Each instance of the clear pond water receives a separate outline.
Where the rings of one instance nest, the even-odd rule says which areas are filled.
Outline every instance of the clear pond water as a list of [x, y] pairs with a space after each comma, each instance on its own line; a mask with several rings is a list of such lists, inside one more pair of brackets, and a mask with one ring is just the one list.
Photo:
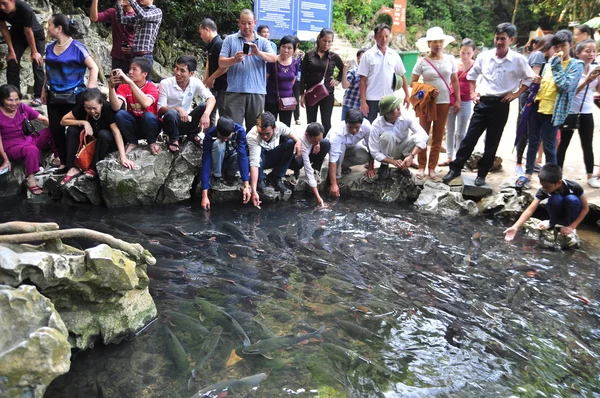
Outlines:
[[[76, 354], [70, 372], [52, 382], [45, 397], [189, 397], [213, 385], [207, 396], [252, 397], [518, 397], [600, 396], [600, 331], [597, 262], [585, 253], [593, 248], [584, 242], [581, 250], [567, 252], [551, 250], [520, 234], [515, 242], [505, 243], [502, 238], [504, 224], [479, 217], [446, 218], [421, 214], [404, 207], [345, 200], [325, 210], [316, 210], [309, 201], [266, 206], [261, 210], [224, 206], [207, 213], [195, 206], [184, 205], [121, 209], [73, 207], [6, 202], [0, 211], [1, 220], [55, 221], [62, 227], [89, 227], [144, 246], [156, 255], [157, 265], [149, 267], [150, 291], [159, 309], [159, 318], [136, 337]], [[93, 242], [70, 240], [71, 245], [86, 248]], [[252, 345], [244, 348], [246, 335]], [[220, 381], [243, 379], [232, 384]], [[310, 332], [309, 338], [294, 338]]]

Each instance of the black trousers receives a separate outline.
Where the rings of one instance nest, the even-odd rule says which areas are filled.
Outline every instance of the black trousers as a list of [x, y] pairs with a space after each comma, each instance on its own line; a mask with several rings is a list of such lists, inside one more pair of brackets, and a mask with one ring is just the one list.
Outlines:
[[[309, 159], [312, 166], [315, 171], [320, 172], [324, 159], [329, 152], [330, 148], [330, 144], [329, 140], [325, 139], [320, 142], [320, 150], [317, 154], [310, 152]], [[290, 163], [289, 169], [297, 171], [304, 167], [303, 159], [302, 155], [298, 157], [294, 157]]]
[[[93, 136], [97, 139], [94, 156], [90, 169], [97, 171], [96, 166], [97, 162], [104, 159], [108, 153], [113, 152], [117, 150], [116, 141], [111, 131], [107, 130], [101, 130]], [[77, 152], [79, 148], [81, 127], [73, 126], [67, 127], [66, 139], [67, 153], [66, 164], [69, 168], [74, 167]]]
[[283, 111], [279, 110], [279, 107], [277, 103], [271, 103], [265, 102], [265, 110], [273, 114], [276, 120], [278, 116], [280, 121], [289, 127], [291, 127], [291, 123], [293, 111]]
[[[16, 61], [14, 60], [9, 61], [7, 65], [7, 83], [15, 86], [22, 92], [20, 85], [21, 82], [20, 77], [20, 61], [25, 50], [29, 45], [24, 37], [13, 36], [11, 35], [12, 42], [16, 57]], [[39, 65], [32, 59], [32, 66], [34, 77], [34, 97], [37, 98], [41, 97], [44, 79], [44, 69], [43, 65]], [[45, 40], [37, 40], [36, 38], [35, 43], [37, 51], [44, 57], [45, 51]]]
[[294, 85], [293, 88], [293, 92], [294, 96], [296, 99], [298, 104], [297, 104], [296, 108], [293, 113], [294, 113], [294, 118], [296, 121], [300, 119], [300, 90], [301, 82], [297, 80]]
[[[522, 164], [523, 155], [528, 142], [528, 126], [521, 140], [520, 140], [517, 145], [516, 164]], [[519, 126], [521, 118], [521, 111], [525, 105], [528, 97], [530, 93], [529, 89], [520, 95], [519, 99], [519, 115], [517, 121], [517, 126]]]
[[47, 110], [49, 121], [49, 127], [51, 130], [53, 139], [62, 165], [67, 165], [67, 156], [65, 132], [65, 127], [60, 124], [62, 118], [74, 108], [78, 104], [82, 101], [82, 94], [77, 95], [76, 104], [47, 104]]
[[481, 97], [479, 103], [475, 105], [473, 114], [470, 121], [469, 127], [454, 160], [450, 164], [450, 169], [455, 171], [460, 172], [467, 161], [470, 157], [482, 134], [487, 130], [486, 137], [484, 154], [478, 164], [478, 177], [485, 178], [492, 167], [494, 160], [508, 116], [510, 103], [500, 101], [501, 97]]
[[306, 104], [307, 120], [308, 123], [315, 122], [317, 121], [317, 112], [320, 111], [321, 117], [321, 123], [324, 128], [324, 135], [325, 137], [331, 128], [331, 117], [334, 104], [334, 96], [332, 92], [328, 97], [326, 97], [313, 106]]
[[[592, 174], [594, 165], [593, 142], [594, 123], [593, 114], [580, 114], [580, 125], [578, 131], [580, 138], [584, 159], [585, 166], [587, 174]], [[557, 152], [557, 160], [558, 164], [562, 169], [564, 162], [567, 149], [574, 133], [574, 130], [561, 129], [561, 140]]]

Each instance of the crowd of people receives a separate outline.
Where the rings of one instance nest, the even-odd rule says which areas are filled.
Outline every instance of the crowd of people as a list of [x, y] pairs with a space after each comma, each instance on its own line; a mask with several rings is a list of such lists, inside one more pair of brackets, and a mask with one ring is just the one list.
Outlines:
[[[35, 182], [41, 149], [51, 147], [55, 153], [56, 174], [64, 174], [62, 186], [82, 174], [89, 179], [97, 176], [96, 163], [115, 150], [124, 168], [137, 167], [126, 155], [143, 139], [154, 156], [163, 150], [157, 141], [162, 130], [169, 151], [177, 154], [184, 138], [202, 148], [202, 207], [210, 209], [209, 191], [241, 178], [243, 185], [242, 201], [260, 207], [260, 194], [269, 182], [280, 193], [289, 190], [284, 178], [290, 168], [287, 184], [296, 185], [302, 168], [319, 205], [325, 204], [317, 188], [322, 164], [329, 154], [329, 192], [332, 197], [340, 197], [341, 175], [355, 165], [365, 164], [367, 178], [387, 177], [390, 164], [411, 178], [410, 166], [417, 166], [415, 178], [449, 183], [459, 176], [482, 134], [486, 133], [484, 154], [479, 162], [475, 185], [484, 186], [508, 118], [510, 102], [519, 98], [520, 109], [516, 188], [526, 187], [539, 166], [538, 151], [544, 152], [546, 164], [564, 165], [567, 148], [575, 129], [580, 133], [589, 186], [600, 188], [600, 174], [594, 172], [592, 107], [599, 77], [593, 31], [584, 25], [575, 28], [575, 42], [569, 29], [534, 40], [534, 51], [527, 57], [512, 50], [517, 28], [508, 22], [496, 26], [493, 49], [478, 54], [474, 40], [462, 39], [459, 59], [443, 51], [455, 39], [434, 26], [415, 44], [424, 55], [414, 67], [409, 80], [398, 52], [390, 48], [391, 28], [383, 23], [373, 28], [375, 46], [359, 50], [355, 60], [344, 60], [330, 49], [336, 34], [325, 28], [318, 35], [314, 48], [302, 54], [297, 37], [286, 35], [277, 44], [270, 40], [267, 25], [257, 27], [253, 11], [243, 9], [238, 18], [239, 31], [222, 39], [213, 20], [208, 18], [199, 23], [199, 34], [208, 51], [202, 79], [195, 76], [198, 66], [195, 57], [184, 54], [176, 60], [174, 75], [156, 84], [150, 81], [154, 45], [163, 14], [150, 0], [117, 0], [116, 7], [98, 13], [97, 0], [91, 1], [90, 20], [111, 23], [113, 36], [112, 61], [108, 99], [96, 87], [99, 69], [84, 44], [78, 41], [77, 23], [63, 14], [54, 14], [48, 21], [48, 35], [54, 40], [45, 48], [45, 34], [29, 6], [21, 0], [0, 1], [0, 30], [9, 47], [7, 85], [0, 87], [0, 171], [10, 167], [10, 161], [22, 160], [26, 163], [28, 188], [34, 195], [44, 192]], [[19, 72], [21, 55], [26, 47], [31, 49], [35, 80], [32, 107], [47, 104], [48, 118], [21, 102]], [[84, 171], [74, 163], [82, 133], [97, 139], [94, 159]], [[332, 122], [334, 90], [339, 83], [345, 90], [341, 122]], [[299, 125], [299, 107], [305, 107], [308, 125], [303, 133], [292, 130], [292, 121]], [[49, 128], [26, 133], [26, 121], [37, 119]], [[446, 133], [447, 159], [440, 162], [440, 151]], [[582, 194], [574, 181], [558, 185]], [[401, 110], [413, 106], [418, 119], [412, 119]], [[450, 170], [443, 178], [436, 169], [448, 165]], [[203, 97], [204, 102], [194, 106], [195, 96]], [[575, 228], [580, 216], [567, 221]], [[527, 146], [526, 168], [521, 161]], [[401, 88], [403, 97], [393, 94]]]

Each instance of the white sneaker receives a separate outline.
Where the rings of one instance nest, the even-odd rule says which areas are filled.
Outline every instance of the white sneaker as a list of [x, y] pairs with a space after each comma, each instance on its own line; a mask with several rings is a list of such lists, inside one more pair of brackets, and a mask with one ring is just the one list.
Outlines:
[[588, 185], [593, 188], [600, 188], [600, 179], [597, 177], [599, 176], [593, 176], [593, 177], [587, 180]]

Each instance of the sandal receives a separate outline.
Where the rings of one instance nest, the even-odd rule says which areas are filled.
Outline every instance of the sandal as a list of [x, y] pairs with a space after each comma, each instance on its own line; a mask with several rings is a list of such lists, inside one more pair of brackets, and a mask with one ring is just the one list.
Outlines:
[[441, 178], [439, 174], [434, 171], [435, 172], [429, 172], [429, 177], [431, 181], [437, 182], [441, 181]]
[[198, 147], [202, 147], [202, 136], [201, 138], [199, 134], [197, 134], [193, 136], [192, 139], [193, 144]]
[[520, 189], [526, 188], [527, 189], [530, 187], [529, 182], [530, 184], [530, 180], [527, 177], [523, 175], [518, 177], [515, 183], [515, 188]]
[[415, 175], [418, 180], [422, 180], [424, 177], [424, 169], [418, 169], [418, 170]]
[[31, 103], [30, 106], [33, 107], [38, 107], [42, 105], [43, 104], [41, 98], [34, 98]]
[[451, 161], [453, 160], [449, 159], [443, 162], [438, 164], [438, 166], [449, 166]]
[[86, 178], [89, 179], [94, 179], [97, 175], [97, 173], [93, 170], [92, 169], [88, 169], [83, 173]]
[[180, 152], [180, 147], [178, 141], [172, 141], [174, 142], [169, 142], [167, 146], [168, 146], [169, 151], [174, 154], [176, 154]]
[[62, 180], [60, 183], [60, 186], [64, 186], [70, 182], [76, 177], [77, 177], [81, 174], [80, 172], [73, 175], [66, 175]]
[[42, 188], [41, 188], [36, 184], [32, 186], [27, 186], [27, 189], [34, 195], [39, 195], [43, 193], [44, 192]]
[[159, 144], [155, 143], [151, 143], [153, 144], [150, 144], [150, 151], [152, 155], [157, 155], [161, 153], [162, 151]]
[[287, 182], [293, 186], [296, 186], [298, 182], [297, 178], [293, 175], [288, 175], [286, 178]]

